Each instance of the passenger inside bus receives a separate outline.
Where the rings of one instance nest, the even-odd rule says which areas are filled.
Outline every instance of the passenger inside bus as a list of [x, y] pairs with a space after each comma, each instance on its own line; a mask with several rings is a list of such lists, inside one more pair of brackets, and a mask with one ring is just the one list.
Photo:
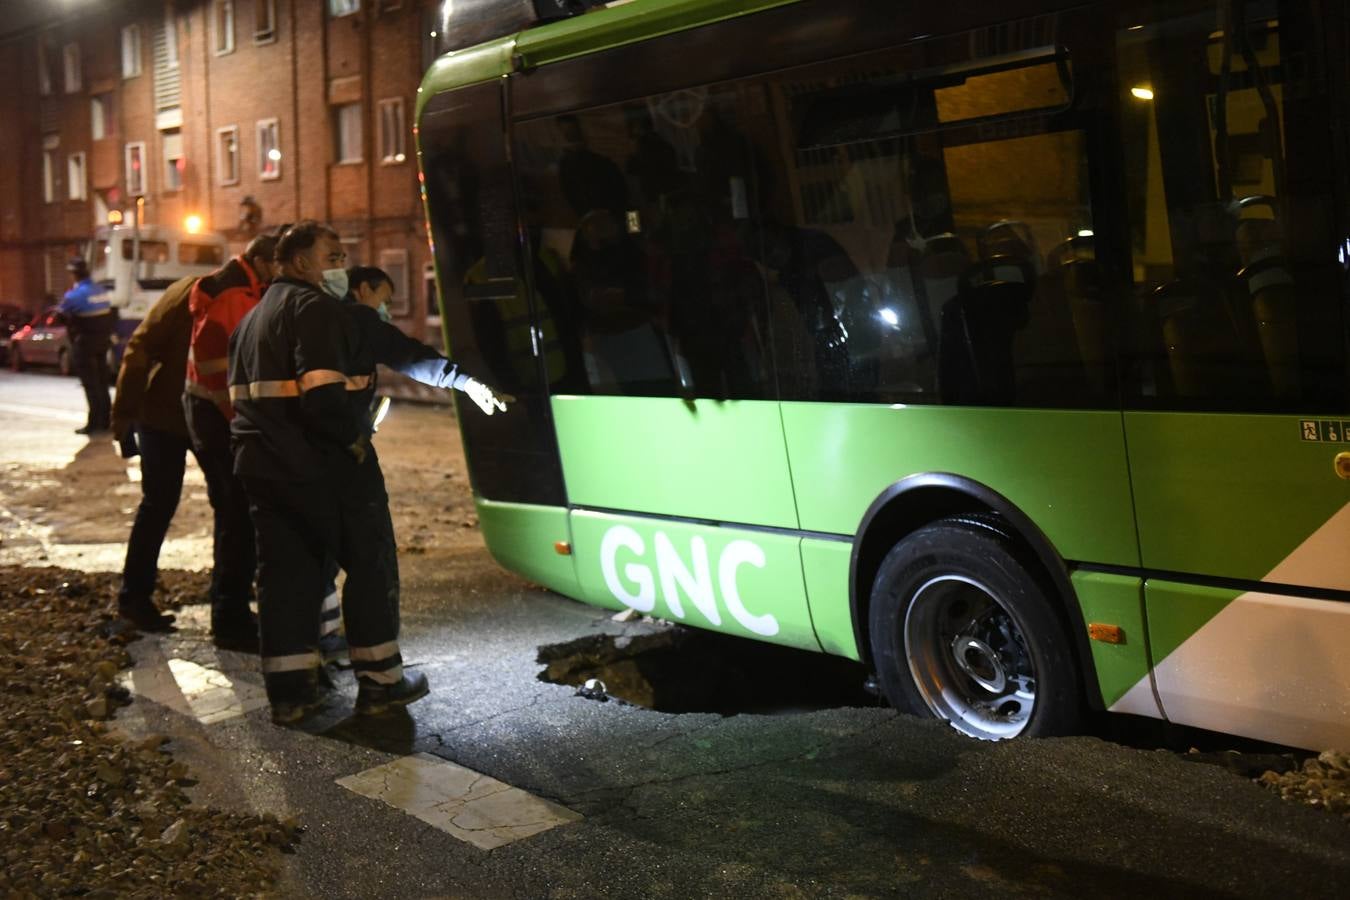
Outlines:
[[[1091, 231], [1083, 136], [1042, 115], [1004, 136], [962, 126], [969, 119], [1016, 112], [1042, 97], [1066, 104], [1062, 60], [1053, 59], [1019, 67], [995, 66], [992, 75], [943, 76], [930, 85], [917, 78], [894, 83], [884, 75], [861, 81], [848, 72], [812, 73], [769, 87], [795, 99], [796, 151], [781, 163], [802, 193], [797, 225], [821, 229], [846, 248], [867, 285], [849, 318], [869, 325], [848, 335], [846, 380], [819, 379], [806, 392], [817, 399], [843, 393], [857, 399], [997, 405], [1074, 405], [1090, 403], [1106, 389], [1106, 332], [1074, 309], [1096, 294], [1088, 268], [1075, 261], [1073, 277], [1050, 265], [1040, 249]], [[816, 344], [833, 340], [814, 329]], [[887, 247], [883, 263], [874, 248]]]
[[[1040, 57], [1027, 53], [972, 62], [969, 75], [945, 67], [929, 81], [905, 71], [881, 72], [874, 63], [836, 62], [729, 86], [680, 91], [630, 103], [517, 124], [517, 164], [538, 209], [538, 240], [557, 250], [566, 267], [556, 278], [578, 297], [588, 391], [716, 398], [785, 398], [1005, 405], [1091, 405], [1111, 391], [1109, 342], [1092, 253], [1085, 136], [1059, 113], [1070, 101], [1068, 61], [1051, 47]], [[990, 117], [1023, 116], [1015, 128], [989, 130], [969, 124]], [[1052, 261], [1043, 246], [1061, 250]], [[954, 41], [952, 55], [969, 51]]]

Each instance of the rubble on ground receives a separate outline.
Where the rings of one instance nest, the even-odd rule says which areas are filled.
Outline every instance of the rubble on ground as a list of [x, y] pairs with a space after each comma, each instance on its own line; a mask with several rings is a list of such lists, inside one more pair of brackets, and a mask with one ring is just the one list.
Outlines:
[[[19, 898], [70, 895], [89, 897], [240, 897], [269, 892], [277, 877], [279, 852], [291, 848], [299, 830], [297, 823], [268, 816], [248, 816], [191, 805], [184, 788], [192, 783], [187, 767], [171, 758], [161, 735], [133, 741], [118, 734], [107, 722], [129, 698], [115, 678], [131, 661], [124, 645], [137, 637], [134, 631], [112, 627], [117, 576], [110, 573], [87, 574], [67, 570], [2, 567], [0, 575], [0, 809], [0, 895]], [[173, 607], [201, 599], [206, 577], [193, 573], [165, 573], [159, 605]]]
[[1282, 798], [1326, 810], [1350, 822], [1350, 752], [1328, 750], [1303, 762], [1302, 766], [1285, 772], [1267, 771], [1257, 779], [1258, 783], [1277, 791]]

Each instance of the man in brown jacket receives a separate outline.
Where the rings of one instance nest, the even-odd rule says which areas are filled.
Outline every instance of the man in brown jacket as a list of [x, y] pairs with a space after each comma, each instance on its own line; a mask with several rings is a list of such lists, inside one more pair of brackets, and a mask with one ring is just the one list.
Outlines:
[[128, 341], [117, 378], [111, 425], [125, 457], [141, 453], [142, 495], [129, 539], [118, 603], [119, 614], [145, 631], [168, 631], [174, 618], [159, 611], [151, 601], [161, 546], [180, 499], [187, 453], [191, 448], [182, 402], [192, 320], [188, 302], [196, 277], [187, 277], [172, 284], [147, 314]]

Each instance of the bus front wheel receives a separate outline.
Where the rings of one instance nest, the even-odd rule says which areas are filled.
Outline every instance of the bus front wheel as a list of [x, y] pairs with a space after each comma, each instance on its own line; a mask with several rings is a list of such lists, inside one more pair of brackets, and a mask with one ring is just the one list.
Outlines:
[[899, 710], [944, 720], [963, 733], [984, 740], [1060, 734], [1074, 730], [1080, 707], [1077, 673], [1068, 637], [1026, 552], [1000, 531], [978, 518], [937, 521], [909, 535], [886, 554], [873, 584], [870, 611], [870, 633], [874, 664], [885, 696]]

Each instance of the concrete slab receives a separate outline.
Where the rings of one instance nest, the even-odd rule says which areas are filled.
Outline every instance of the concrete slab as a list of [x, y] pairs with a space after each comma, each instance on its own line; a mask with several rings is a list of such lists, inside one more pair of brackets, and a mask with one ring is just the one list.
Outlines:
[[379, 800], [482, 850], [490, 850], [540, 833], [556, 826], [581, 820], [580, 814], [490, 777], [428, 754], [414, 754], [337, 780], [337, 784], [363, 796]]

